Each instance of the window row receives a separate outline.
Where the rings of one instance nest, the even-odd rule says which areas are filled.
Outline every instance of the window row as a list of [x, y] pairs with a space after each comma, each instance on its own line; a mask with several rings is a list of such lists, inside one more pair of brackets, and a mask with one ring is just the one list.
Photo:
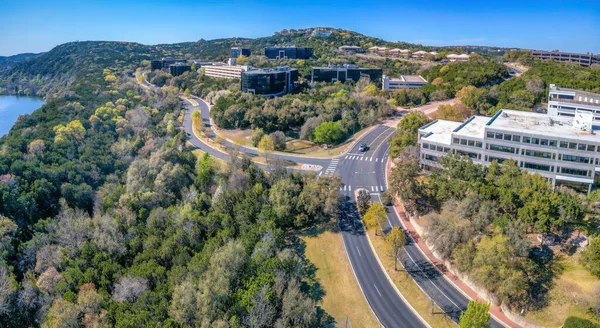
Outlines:
[[430, 149], [436, 151], [447, 153], [451, 150], [449, 147], [443, 147], [438, 145], [423, 143], [422, 146], [425, 149]]
[[453, 144], [457, 144], [464, 145], [472, 147], [482, 148], [483, 144], [479, 141], [467, 140], [468, 139], [453, 138]]
[[[530, 144], [537, 145], [562, 148], [573, 149], [584, 151], [596, 151], [600, 152], [600, 147], [596, 147], [595, 145], [592, 145], [581, 143], [562, 141], [558, 142], [557, 140], [545, 139], [534, 137], [522, 136], [502, 133], [492, 132], [487, 132], [487, 138], [490, 138], [507, 141], [518, 142]], [[458, 138], [454, 138], [455, 140]]]

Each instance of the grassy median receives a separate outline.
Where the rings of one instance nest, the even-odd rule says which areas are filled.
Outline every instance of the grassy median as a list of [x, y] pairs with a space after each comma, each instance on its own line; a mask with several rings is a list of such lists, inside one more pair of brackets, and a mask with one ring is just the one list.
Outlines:
[[399, 263], [399, 271], [394, 271], [394, 259], [389, 254], [386, 248], [384, 240], [381, 236], [374, 236], [373, 229], [367, 232], [374, 248], [378, 256], [385, 268], [388, 274], [400, 292], [407, 300], [414, 309], [433, 327], [457, 327], [457, 324], [444, 314], [440, 308], [436, 306], [433, 315], [431, 313], [431, 302], [429, 297], [423, 293], [423, 292], [409, 274], [403, 270]]
[[346, 327], [346, 320], [350, 321], [352, 327], [380, 327], [363, 295], [356, 280], [345, 251], [341, 234], [336, 232], [325, 231], [317, 234], [306, 235], [301, 238], [303, 243], [306, 258], [313, 264], [316, 269], [314, 278], [324, 292], [323, 296], [318, 305], [335, 319], [336, 327]]

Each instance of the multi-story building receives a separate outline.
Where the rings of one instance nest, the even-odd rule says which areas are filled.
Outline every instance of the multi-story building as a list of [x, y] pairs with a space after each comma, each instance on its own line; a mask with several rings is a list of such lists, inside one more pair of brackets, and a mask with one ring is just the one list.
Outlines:
[[346, 65], [330, 65], [326, 67], [312, 67], [311, 82], [333, 82], [337, 81], [344, 82], [348, 80], [358, 81], [362, 77], [367, 77], [379, 86], [381, 86], [382, 74], [382, 69], [378, 68], [362, 68], [352, 65], [344, 64]]
[[150, 62], [150, 66], [151, 70], [159, 70], [163, 68], [163, 65], [161, 60], [151, 60]]
[[594, 123], [598, 123], [600, 126], [600, 94], [577, 90], [558, 87], [551, 83], [549, 87], [548, 106], [548, 115], [553, 116], [566, 116], [573, 117], [578, 113], [589, 113], [593, 115]]
[[401, 89], [418, 88], [422, 86], [427, 84], [427, 82], [422, 76], [418, 75], [403, 75], [399, 78], [392, 78], [383, 74], [383, 81], [382, 90], [394, 90]]
[[248, 48], [236, 47], [232, 47], [230, 50], [230, 58], [237, 58], [241, 56], [242, 55], [246, 57], [250, 57], [251, 55], [251, 50]]
[[466, 54], [461, 54], [459, 55], [455, 54], [451, 54], [446, 56], [449, 61], [452, 62], [464, 62], [469, 61], [470, 57], [470, 55]]
[[381, 55], [386, 54], [386, 52], [390, 49], [386, 47], [382, 47], [374, 46], [375, 47], [370, 47], [368, 50], [373, 53], [376, 53]]
[[226, 65], [222, 63], [213, 63], [210, 65], [203, 65], [200, 69], [204, 71], [204, 75], [211, 77], [219, 78], [236, 79], [241, 79], [241, 73], [252, 69], [252, 67], [246, 66], [234, 66]]
[[184, 63], [178, 62], [177, 63], [170, 65], [169, 68], [170, 74], [173, 76], [177, 76], [181, 75], [186, 72], [191, 70], [191, 66]]
[[589, 53], [588, 54], [574, 53], [554, 51], [546, 51], [534, 50], [531, 55], [535, 58], [547, 60], [554, 60], [564, 62], [574, 62], [579, 64], [582, 66], [588, 67], [594, 64], [600, 64], [600, 55], [598, 54], [594, 55]]
[[420, 162], [425, 169], [440, 168], [439, 159], [450, 151], [470, 156], [474, 163], [488, 165], [494, 161], [501, 163], [508, 159], [514, 160], [519, 167], [531, 173], [538, 173], [547, 178], [553, 185], [568, 185], [576, 189], [590, 191], [600, 169], [600, 135], [596, 134], [592, 126], [593, 114], [577, 112], [574, 117], [548, 115], [531, 112], [508, 110], [502, 109], [494, 117], [473, 116], [463, 123], [441, 120], [436, 120], [420, 128], [418, 132], [418, 141], [421, 152]]
[[286, 47], [277, 47], [275, 48], [265, 48], [265, 56], [270, 59], [282, 59], [286, 58], [291, 59], [310, 59], [313, 55], [313, 48]]
[[298, 70], [287, 67], [279, 67], [275, 68], [270, 68], [249, 70], [241, 73], [241, 91], [268, 96], [281, 96], [291, 91], [298, 78]]
[[364, 53], [365, 51], [366, 50], [359, 46], [341, 46], [337, 49], [341, 52], [350, 53]]

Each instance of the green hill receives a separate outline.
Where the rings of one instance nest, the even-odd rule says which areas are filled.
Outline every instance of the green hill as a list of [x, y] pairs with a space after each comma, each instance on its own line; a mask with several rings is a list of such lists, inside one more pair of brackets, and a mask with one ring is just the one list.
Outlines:
[[242, 46], [251, 48], [254, 55], [262, 55], [265, 47], [284, 46], [313, 47], [315, 56], [323, 62], [335, 61], [337, 55], [332, 51], [343, 45], [357, 45], [367, 48], [373, 46], [384, 46], [392, 48], [406, 48], [414, 50], [439, 51], [445, 50], [458, 52], [475, 51], [482, 53], [494, 53], [502, 54], [504, 49], [485, 47], [434, 47], [402, 42], [391, 42], [342, 29], [332, 29], [330, 35], [326, 37], [312, 36], [313, 28], [298, 30], [283, 30], [270, 36], [253, 39], [241, 38], [229, 38], [172, 44], [146, 45], [130, 42], [98, 41], [73, 42], [62, 44], [39, 56], [19, 55], [11, 59], [0, 59], [0, 93], [46, 96], [62, 92], [77, 79], [83, 78], [88, 79], [101, 78], [101, 71], [108, 67], [115, 69], [131, 69], [142, 61], [169, 56], [188, 59], [217, 60], [225, 60], [228, 56], [230, 46]]

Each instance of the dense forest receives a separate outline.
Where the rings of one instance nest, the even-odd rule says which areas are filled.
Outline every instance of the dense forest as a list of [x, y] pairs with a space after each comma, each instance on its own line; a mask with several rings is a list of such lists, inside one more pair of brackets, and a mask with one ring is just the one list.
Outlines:
[[[156, 93], [143, 90], [133, 79], [134, 72], [128, 63], [132, 58], [93, 56], [84, 57], [90, 66], [76, 69], [60, 61], [69, 61], [68, 56], [53, 63], [58, 71], [48, 71], [41, 78], [53, 92], [44, 106], [30, 115], [22, 115], [9, 133], [0, 140], [0, 326], [85, 327], [313, 327], [329, 323], [331, 317], [315, 306], [320, 287], [311, 280], [306, 259], [293, 247], [296, 233], [302, 229], [334, 220], [339, 207], [339, 179], [290, 174], [283, 168], [275, 167], [268, 175], [243, 156], [232, 154], [229, 162], [222, 166], [206, 155], [197, 159], [186, 146], [186, 135], [179, 127], [183, 107], [175, 89], [166, 88]], [[37, 62], [28, 60], [26, 65], [38, 65], [37, 70], [50, 63]]]

